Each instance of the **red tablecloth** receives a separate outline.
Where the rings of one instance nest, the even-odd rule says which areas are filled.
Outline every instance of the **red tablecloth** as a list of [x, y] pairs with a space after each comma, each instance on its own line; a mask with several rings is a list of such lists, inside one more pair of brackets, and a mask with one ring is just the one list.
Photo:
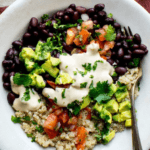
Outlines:
[[[150, 13], [150, 0], [135, 0], [140, 4]], [[8, 7], [0, 7], [0, 15], [4, 10]]]

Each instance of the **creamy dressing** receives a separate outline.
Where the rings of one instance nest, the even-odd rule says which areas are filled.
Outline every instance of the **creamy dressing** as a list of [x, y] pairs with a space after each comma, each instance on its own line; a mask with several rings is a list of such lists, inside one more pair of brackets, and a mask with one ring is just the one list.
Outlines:
[[23, 96], [26, 90], [26, 89], [23, 85], [17, 86], [19, 85], [14, 84], [13, 80], [13, 76], [10, 77], [12, 91], [16, 94], [19, 95], [19, 98], [17, 98], [14, 100], [13, 107], [16, 110], [28, 112], [26, 111], [34, 111], [40, 108], [40, 107], [42, 103], [39, 103], [38, 101], [40, 98], [37, 92], [33, 90], [31, 92], [31, 89], [29, 90], [30, 98], [28, 101], [21, 100], [21, 99]]
[[[83, 99], [81, 99], [87, 95], [89, 91], [89, 87], [93, 79], [93, 83], [95, 87], [97, 83], [97, 82], [108, 81], [108, 82], [110, 85], [113, 81], [111, 75], [113, 74], [114, 70], [114, 69], [107, 61], [100, 57], [98, 50], [99, 49], [99, 45], [94, 43], [91, 44], [87, 46], [87, 51], [86, 53], [69, 55], [66, 56], [62, 55], [60, 57], [61, 62], [60, 66], [60, 70], [69, 74], [75, 81], [70, 87], [65, 90], [65, 98], [62, 98], [62, 93], [64, 89], [65, 88], [56, 88], [55, 90], [51, 88], [44, 88], [42, 94], [46, 97], [48, 97], [52, 99], [57, 98], [57, 105], [62, 106], [60, 107], [65, 107], [69, 104], [76, 100], [77, 100], [82, 103]], [[85, 71], [85, 69], [82, 65], [90, 63], [92, 67], [96, 61], [98, 61], [99, 60], [102, 62], [97, 62], [97, 67], [95, 71], [92, 70], [85, 75], [84, 74], [84, 78], [78, 71]], [[87, 82], [87, 84], [86, 88], [80, 88], [80, 84], [85, 83], [83, 82]], [[77, 75], [74, 75], [74, 71], [78, 72], [77, 73]], [[89, 78], [92, 74], [93, 78]]]

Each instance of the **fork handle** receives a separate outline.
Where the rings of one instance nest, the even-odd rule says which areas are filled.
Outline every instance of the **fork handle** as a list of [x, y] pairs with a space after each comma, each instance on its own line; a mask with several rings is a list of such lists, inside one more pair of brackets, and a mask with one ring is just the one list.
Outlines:
[[134, 84], [132, 90], [131, 94], [132, 92], [131, 98], [131, 102], [132, 106], [131, 104], [132, 119], [132, 138], [133, 146], [133, 150], [142, 150], [142, 147], [140, 139], [137, 125], [136, 116], [135, 110], [134, 97], [135, 99], [134, 95], [135, 89], [135, 85]]

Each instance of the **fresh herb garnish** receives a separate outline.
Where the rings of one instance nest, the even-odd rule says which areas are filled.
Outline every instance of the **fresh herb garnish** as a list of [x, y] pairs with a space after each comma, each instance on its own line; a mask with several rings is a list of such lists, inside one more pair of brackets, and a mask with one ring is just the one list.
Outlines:
[[134, 67], [138, 67], [140, 63], [140, 58], [135, 58], [134, 57], [133, 62], [129, 62], [129, 66], [130, 65]]
[[32, 137], [34, 135], [32, 134], [27, 134], [27, 137]]
[[112, 76], [112, 77], [116, 77], [117, 75], [117, 73], [115, 71]]
[[93, 34], [94, 38], [98, 37], [102, 34], [100, 32], [96, 32]]
[[87, 84], [87, 82], [83, 82], [85, 83], [80, 83], [80, 88], [86, 88]]
[[132, 42], [132, 39], [127, 39], [126, 42], [130, 42], [128, 43]]
[[57, 102], [57, 98], [55, 96], [54, 101], [56, 104]]
[[44, 14], [42, 17], [43, 20], [47, 20], [49, 17], [49, 15], [48, 14]]
[[85, 72], [81, 71], [80, 72], [77, 68], [79, 75], [80, 73], [83, 78], [85, 74], [86, 75], [87, 74], [87, 70], [83, 71]]
[[99, 96], [94, 99], [100, 104], [105, 103], [112, 98], [106, 94], [99, 94]]
[[140, 82], [138, 80], [138, 91], [140, 91]]
[[78, 19], [77, 22], [81, 24], [83, 21], [82, 19]]
[[20, 117], [11, 116], [11, 121], [15, 123], [21, 123], [22, 122]]
[[67, 68], [68, 68], [68, 66], [64, 67]]
[[58, 23], [54, 23], [53, 26], [55, 29], [61, 29], [62, 30], [67, 29], [72, 27], [76, 27], [77, 25], [77, 23], [73, 24], [63, 24], [59, 25]]
[[114, 41], [116, 38], [115, 28], [111, 25], [109, 25], [107, 31], [105, 32], [107, 32], [105, 36], [104, 36], [106, 39], [106, 41]]
[[94, 28], [100, 28], [100, 24], [96, 24], [98, 25], [94, 24]]
[[28, 116], [26, 116], [22, 118], [26, 121], [30, 121], [30, 117]]
[[102, 136], [98, 134], [96, 134], [95, 133], [94, 138], [95, 136], [97, 141], [101, 141], [102, 140]]
[[108, 18], [112, 18], [113, 16], [112, 12], [111, 14], [110, 12], [107, 16]]
[[28, 101], [30, 98], [30, 88], [27, 87], [25, 93], [24, 93], [22, 98], [20, 99], [23, 101]]
[[37, 125], [35, 129], [40, 133], [42, 133], [44, 130], [42, 126], [40, 124], [39, 128]]
[[74, 75], [77, 75], [77, 71], [73, 71]]
[[92, 75], [90, 75], [90, 78], [94, 78], [94, 76]]
[[102, 51], [104, 49], [99, 48], [101, 49], [98, 49], [98, 51]]
[[34, 125], [36, 125], [38, 124], [34, 121], [32, 121], [33, 126]]
[[35, 137], [32, 137], [31, 142], [35, 142]]
[[45, 23], [46, 26], [50, 26], [52, 22], [52, 20], [51, 22], [50, 20]]
[[103, 63], [103, 61], [101, 60], [97, 60], [96, 62], [95, 60], [93, 67], [93, 71], [95, 71], [97, 67], [97, 64], [98, 62]]
[[65, 95], [65, 90], [66, 90], [65, 88], [62, 92], [62, 97], [63, 99], [66, 98]]
[[92, 70], [92, 66], [91, 63], [86, 64], [86, 63], [82, 65], [83, 68], [84, 66], [85, 70], [90, 71]]
[[42, 100], [40, 99], [38, 99], [39, 104]]
[[67, 53], [62, 53], [61, 55], [67, 56]]
[[61, 127], [59, 130], [60, 134], [61, 133], [63, 132], [63, 128]]
[[86, 45], [84, 45], [80, 47], [82, 48], [80, 49], [85, 49]]

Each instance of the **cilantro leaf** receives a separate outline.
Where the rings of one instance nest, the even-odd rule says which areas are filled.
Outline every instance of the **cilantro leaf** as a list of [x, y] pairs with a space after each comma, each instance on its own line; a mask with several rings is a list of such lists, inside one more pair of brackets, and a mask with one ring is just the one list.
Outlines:
[[80, 83], [80, 88], [86, 88], [87, 84], [87, 82], [83, 82], [85, 83]]
[[117, 75], [117, 73], [115, 71], [112, 76], [112, 77], [116, 77]]
[[112, 98], [106, 94], [101, 94], [94, 99], [100, 104], [104, 103], [105, 102], [106, 102]]
[[24, 101], [28, 101], [30, 98], [30, 88], [27, 87], [25, 93], [24, 92], [22, 99], [21, 97], [22, 102], [24, 99]]
[[38, 99], [39, 104], [42, 100], [40, 99]]
[[100, 32], [96, 32], [93, 34], [94, 38], [98, 37], [102, 34]]
[[50, 26], [52, 22], [52, 20], [51, 22], [50, 20], [45, 23], [46, 26]]
[[101, 60], [97, 60], [96, 62], [95, 60], [93, 67], [93, 71], [95, 71], [97, 67], [97, 64], [98, 62], [103, 63], [103, 61]]
[[78, 19], [77, 22], [81, 24], [83, 21], [82, 19]]
[[97, 141], [101, 141], [102, 140], [102, 136], [98, 134], [96, 134], [95, 133], [94, 138], [95, 136]]
[[35, 142], [35, 137], [32, 137], [32, 138], [31, 142]]
[[111, 14], [110, 12], [107, 16], [108, 18], [112, 18], [113, 16], [112, 12]]
[[34, 121], [32, 121], [33, 126], [34, 125], [36, 125], [38, 124]]
[[27, 137], [32, 137], [34, 135], [32, 134], [27, 134]]
[[86, 45], [84, 45], [80, 47], [82, 48], [80, 49], [85, 49]]
[[55, 96], [54, 101], [56, 104], [57, 102], [57, 98]]
[[67, 89], [64, 89], [62, 93], [62, 97], [63, 99], [66, 98], [65, 95], [65, 90]]
[[98, 25], [94, 24], [94, 28], [100, 28], [100, 24], [96, 24]]
[[15, 123], [21, 123], [22, 122], [20, 117], [11, 116], [11, 121]]
[[116, 38], [115, 28], [111, 25], [109, 25], [107, 31], [105, 32], [107, 32], [105, 36], [104, 36], [106, 39], [106, 41], [114, 41]]
[[61, 55], [67, 56], [67, 53], [62, 53]]
[[77, 75], [77, 71], [73, 71], [74, 75]]
[[83, 68], [84, 66], [85, 70], [89, 71], [93, 70], [92, 69], [91, 63], [86, 64], [86, 63], [82, 65]]
[[35, 129], [40, 133], [42, 133], [44, 130], [42, 126], [40, 124], [39, 128], [37, 125]]
[[26, 116], [22, 118], [26, 121], [30, 121], [30, 117], [28, 116]]
[[94, 76], [92, 75], [90, 75], [90, 78], [94, 78]]
[[49, 17], [49, 15], [48, 14], [44, 14], [42, 17], [43, 20], [47, 20]]
[[79, 104], [77, 104], [77, 101], [75, 101], [70, 104], [68, 104], [67, 109], [72, 109], [72, 113], [75, 115], [78, 115], [81, 109]]
[[24, 85], [26, 87], [30, 86], [32, 82], [32, 81], [31, 77], [29, 75], [25, 74], [16, 73], [14, 77], [13, 75], [13, 80], [15, 84], [20, 85]]

